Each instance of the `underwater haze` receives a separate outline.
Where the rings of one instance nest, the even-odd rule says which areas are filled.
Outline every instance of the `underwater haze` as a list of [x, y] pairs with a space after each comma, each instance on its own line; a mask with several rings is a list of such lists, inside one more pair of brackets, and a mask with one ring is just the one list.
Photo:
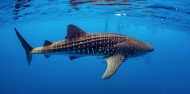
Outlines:
[[[190, 6], [190, 0], [1, 0], [0, 5], [0, 85], [0, 94], [190, 94]], [[107, 64], [103, 57], [91, 56], [84, 56], [71, 61], [68, 55], [54, 55], [48, 58], [43, 55], [34, 55], [30, 65], [27, 62], [25, 51], [15, 33], [14, 27], [18, 29], [20, 33], [32, 47], [38, 47], [43, 45], [45, 40], [54, 42], [64, 40], [67, 33], [67, 27], [70, 23], [79, 27], [87, 33], [115, 33], [130, 36], [154, 46], [154, 51], [150, 53], [136, 57], [128, 58], [125, 61], [111, 78], [105, 80], [101, 78], [107, 67]]]

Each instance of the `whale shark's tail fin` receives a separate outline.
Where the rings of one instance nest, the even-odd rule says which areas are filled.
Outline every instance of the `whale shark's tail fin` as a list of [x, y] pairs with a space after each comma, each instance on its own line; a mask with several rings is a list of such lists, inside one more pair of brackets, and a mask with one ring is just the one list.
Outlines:
[[14, 28], [17, 36], [20, 41], [22, 45], [25, 50], [28, 63], [29, 64], [30, 64], [32, 57], [32, 56], [31, 52], [33, 48], [30, 46], [20, 34], [16, 28]]

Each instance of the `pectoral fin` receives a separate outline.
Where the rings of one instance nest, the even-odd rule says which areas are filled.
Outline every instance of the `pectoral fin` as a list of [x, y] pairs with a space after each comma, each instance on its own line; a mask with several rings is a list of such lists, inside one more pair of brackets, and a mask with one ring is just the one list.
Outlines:
[[113, 55], [105, 58], [105, 59], [107, 62], [108, 63], [107, 68], [103, 76], [102, 77], [103, 79], [107, 79], [111, 77], [117, 70], [121, 64], [124, 60], [125, 59], [125, 55], [119, 54], [115, 54]]

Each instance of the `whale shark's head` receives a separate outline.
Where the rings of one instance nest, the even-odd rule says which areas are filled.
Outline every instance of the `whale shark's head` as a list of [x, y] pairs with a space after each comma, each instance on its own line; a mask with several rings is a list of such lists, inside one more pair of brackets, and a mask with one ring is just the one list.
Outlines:
[[154, 51], [153, 45], [152, 47], [150, 44], [137, 40], [132, 40], [133, 42], [132, 41], [129, 48], [131, 48], [127, 51], [131, 51], [130, 52], [129, 56], [133, 56], [134, 57], [146, 54], [151, 52]]
[[150, 44], [145, 43], [144, 42], [142, 47], [141, 45], [141, 50], [140, 50], [137, 52], [136, 52], [135, 56], [138, 56], [147, 54], [153, 51], [154, 51], [153, 45], [152, 47]]
[[154, 49], [152, 46], [146, 43], [144, 43], [144, 48], [143, 46], [144, 52], [152, 52]]

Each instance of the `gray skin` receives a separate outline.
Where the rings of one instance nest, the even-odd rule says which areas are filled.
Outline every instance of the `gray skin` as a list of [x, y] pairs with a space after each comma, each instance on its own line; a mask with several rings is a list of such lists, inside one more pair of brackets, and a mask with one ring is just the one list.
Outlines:
[[[28, 62], [30, 63], [32, 54], [45, 54], [46, 57], [49, 57], [50, 55], [57, 54], [64, 54], [69, 56], [71, 61], [72, 60], [78, 58], [76, 57], [85, 56], [89, 56], [93, 55], [98, 56], [104, 56], [104, 57], [108, 64], [107, 68], [103, 76], [102, 77], [103, 79], [107, 79], [111, 77], [117, 70], [118, 68], [126, 58], [135, 56], [140, 55], [143, 53], [151, 52], [153, 51], [153, 47], [147, 43], [143, 42], [131, 37], [119, 34], [107, 33], [100, 33], [90, 34], [85, 32], [79, 28], [73, 25], [69, 25], [67, 29], [67, 35], [64, 40], [56, 42], [53, 43], [46, 40], [43, 47], [33, 48], [26, 43], [22, 43], [24, 42], [22, 41], [26, 42], [23, 38], [19, 38], [22, 37], [15, 28], [18, 37], [26, 51], [27, 55]], [[27, 46], [24, 46], [26, 44], [30, 47], [29, 51], [26, 50]]]

